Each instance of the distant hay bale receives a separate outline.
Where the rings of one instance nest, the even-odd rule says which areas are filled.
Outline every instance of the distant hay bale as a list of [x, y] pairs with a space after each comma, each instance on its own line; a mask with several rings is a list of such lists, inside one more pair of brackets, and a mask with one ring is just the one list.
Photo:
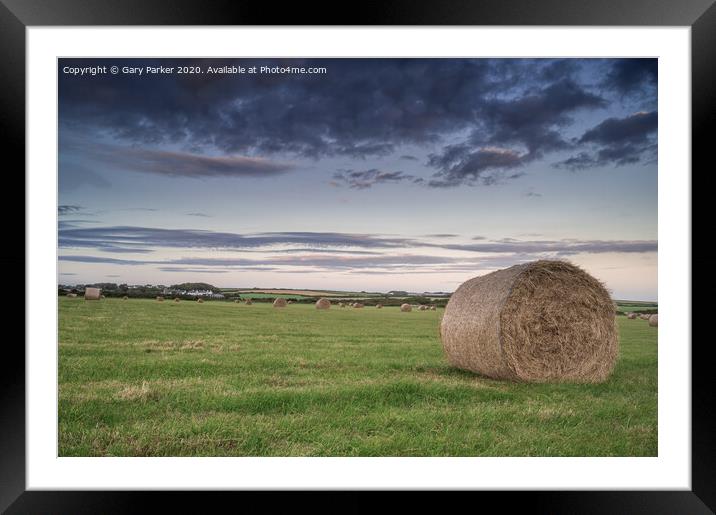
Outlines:
[[293, 304], [293, 300], [289, 300], [288, 299], [287, 304]]
[[649, 320], [649, 315], [647, 314], [641, 314], [640, 317], [643, 320]]
[[428, 309], [427, 306], [423, 305], [420, 305], [418, 309], [418, 310], [423, 311], [427, 310]]
[[400, 306], [400, 310], [403, 312], [408, 312], [412, 311], [412, 307], [410, 304], [406, 303], [405, 303]]
[[364, 304], [356, 302], [356, 303], [353, 304], [352, 307], [358, 309], [364, 308]]
[[157, 296], [155, 301], [162, 302], [164, 301], [164, 297], [162, 296]]
[[637, 318], [637, 314], [635, 313], [629, 313], [627, 316], [628, 319], [635, 319]]
[[106, 298], [105, 295], [100, 295], [100, 299], [105, 299]]
[[649, 326], [654, 327], [658, 327], [658, 314], [654, 314], [650, 316], [648, 320], [649, 324]]
[[124, 297], [123, 295], [123, 300], [128, 300], [129, 297], [126, 295]]
[[101, 288], [88, 287], [85, 289], [84, 296], [85, 300], [100, 300], [101, 296]]
[[69, 293], [65, 296], [72, 298], [76, 298], [77, 296], [77, 294], [75, 293]]
[[379, 303], [377, 303], [375, 307], [378, 309], [382, 309], [383, 305]]
[[197, 303], [202, 303], [205, 301], [201, 298], [198, 298], [197, 301]]
[[175, 297], [174, 300], [175, 303], [179, 303], [180, 302], [180, 298], [179, 297]]
[[248, 305], [252, 305], [252, 301], [249, 297], [249, 299], [246, 299], [245, 304]]
[[457, 289], [447, 304], [440, 327], [441, 340], [449, 361], [454, 366], [498, 379], [533, 382], [575, 382], [594, 383], [604, 381], [614, 368], [618, 354], [618, 337], [613, 305], [608, 292], [600, 282], [576, 266], [565, 262], [541, 260], [512, 267], [468, 280]]
[[436, 306], [432, 305], [434, 306], [430, 306], [430, 310], [435, 311], [436, 311]]
[[273, 305], [274, 308], [282, 308], [287, 306], [287, 302], [285, 298], [283, 298], [279, 297], [274, 300]]
[[329, 300], [325, 298], [320, 298], [315, 304], [316, 309], [329, 309], [331, 306], [330, 300]]
[[235, 299], [234, 302], [235, 303], [239, 303], [240, 302], [239, 299]]
[[343, 302], [339, 302], [338, 305], [341, 308], [345, 308], [345, 304]]

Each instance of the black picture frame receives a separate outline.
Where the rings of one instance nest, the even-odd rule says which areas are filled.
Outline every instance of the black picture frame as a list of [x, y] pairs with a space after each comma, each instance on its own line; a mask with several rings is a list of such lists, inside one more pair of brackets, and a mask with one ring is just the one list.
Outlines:
[[[353, 10], [345, 3], [321, 4], [290, 3], [279, 8], [266, 3], [223, 0], [208, 1], [188, 0], [0, 0], [0, 62], [2, 73], [0, 100], [0, 129], [7, 147], [5, 158], [13, 157], [18, 170], [25, 165], [25, 28], [34, 26], [135, 25], [376, 25], [687, 26], [691, 27], [692, 115], [692, 168], [692, 191], [703, 195], [711, 191], [713, 162], [710, 137], [716, 121], [716, 0], [543, 0], [431, 1], [391, 0], [357, 5]], [[120, 513], [148, 511], [150, 504], [161, 502], [163, 511], [203, 512], [216, 498], [234, 503], [233, 496], [243, 496], [236, 509], [266, 511], [280, 498], [267, 493], [215, 492], [114, 492], [25, 491], [25, 354], [17, 339], [0, 360], [1, 373], [0, 422], [0, 509], [12, 513]], [[497, 501], [502, 509], [522, 505], [532, 513], [611, 513], [688, 514], [713, 513], [716, 508], [716, 442], [713, 416], [714, 382], [709, 358], [710, 338], [692, 338], [692, 491], [472, 492], [482, 499], [468, 501], [476, 507]], [[25, 265], [24, 229], [16, 222], [8, 231], [18, 250], [1, 257], [4, 265], [18, 270]], [[705, 250], [706, 238], [696, 238], [692, 250], [692, 274], [711, 263]], [[345, 493], [341, 506], [355, 508], [373, 501], [354, 499], [355, 493]], [[424, 494], [416, 492], [403, 496], [403, 507], [424, 501]], [[707, 318], [712, 300], [694, 304], [695, 322], [702, 311]], [[298, 501], [316, 507], [315, 493], [306, 492], [298, 496]], [[23, 203], [24, 180], [18, 180], [13, 199]], [[693, 215], [693, 235], [709, 222]], [[699, 284], [706, 290], [715, 280], [708, 277]], [[693, 188], [696, 177], [700, 187]], [[452, 502], [466, 501], [452, 497]]]

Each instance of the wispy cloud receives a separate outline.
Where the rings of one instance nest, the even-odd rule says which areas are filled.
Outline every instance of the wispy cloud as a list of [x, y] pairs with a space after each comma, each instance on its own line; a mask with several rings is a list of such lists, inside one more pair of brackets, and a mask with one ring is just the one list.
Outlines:
[[58, 215], [62, 216], [71, 214], [75, 214], [81, 211], [82, 210], [82, 206], [76, 205], [59, 205], [58, 208]]
[[403, 173], [402, 171], [384, 171], [376, 169], [370, 169], [364, 171], [344, 170], [334, 173], [333, 177], [335, 184], [344, 184], [353, 189], [368, 189], [377, 184], [388, 183], [397, 183], [407, 181], [413, 181], [417, 178], [412, 175]]

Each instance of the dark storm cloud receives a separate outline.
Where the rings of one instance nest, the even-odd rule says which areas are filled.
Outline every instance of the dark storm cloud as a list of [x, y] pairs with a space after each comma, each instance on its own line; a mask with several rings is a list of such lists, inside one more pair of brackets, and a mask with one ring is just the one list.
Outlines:
[[396, 183], [406, 181], [412, 181], [416, 178], [412, 175], [403, 173], [402, 171], [394, 171], [392, 172], [375, 169], [370, 169], [363, 171], [345, 170], [334, 173], [333, 178], [336, 183], [341, 184], [345, 184], [352, 189], [370, 189], [374, 184], [389, 183]]
[[451, 187], [460, 185], [481, 183], [485, 185], [495, 184], [502, 178], [519, 178], [523, 173], [517, 173], [505, 176], [504, 170], [518, 168], [548, 153], [569, 148], [573, 145], [561, 134], [561, 129], [572, 122], [572, 116], [580, 110], [606, 107], [606, 101], [568, 78], [512, 99], [486, 101], [481, 109], [482, 118], [469, 139], [464, 143], [445, 146], [440, 153], [429, 154], [428, 165], [439, 170], [427, 185], [434, 187]]
[[604, 145], [611, 145], [628, 143], [641, 144], [647, 141], [649, 135], [656, 133], [658, 124], [658, 117], [656, 112], [638, 112], [624, 118], [608, 118], [593, 128], [585, 132], [580, 139], [580, 143], [596, 143]]
[[654, 58], [638, 58], [634, 59], [619, 59], [614, 61], [608, 73], [604, 82], [605, 86], [613, 89], [620, 94], [625, 95], [634, 93], [642, 95], [652, 93], [656, 87], [658, 79], [658, 60]]
[[[501, 88], [502, 84], [490, 78], [490, 60], [444, 59], [356, 59], [290, 60], [196, 60], [199, 65], [259, 65], [326, 66], [328, 73], [321, 75], [178, 75], [150, 75], [139, 78], [126, 75], [100, 75], [80, 78], [60, 73], [60, 119], [65, 127], [98, 129], [126, 141], [152, 145], [167, 144], [217, 148], [228, 154], [262, 155], [278, 153], [315, 157], [330, 155], [366, 156], [386, 154], [402, 143], [436, 142], [445, 134], [468, 127], [473, 123], [483, 96]], [[60, 67], [87, 64], [109, 64], [107, 60], [61, 60]], [[151, 62], [132, 60], [112, 60], [112, 64], [145, 66]], [[191, 60], [162, 60], [163, 65], [193, 64]]]
[[473, 184], [478, 181], [487, 185], [495, 183], [499, 177], [495, 172], [518, 167], [523, 163], [524, 157], [514, 150], [499, 148], [483, 148], [473, 151], [469, 145], [465, 144], [446, 146], [441, 154], [430, 154], [428, 161], [429, 165], [439, 170], [428, 184], [432, 187], [447, 187], [456, 186], [464, 183]]
[[650, 112], [638, 112], [623, 118], [608, 118], [596, 126], [586, 131], [579, 139], [579, 143], [591, 146], [595, 150], [591, 152], [582, 152], [556, 164], [555, 166], [576, 170], [608, 165], [618, 166], [640, 162], [644, 156], [654, 156], [656, 151], [656, 137], [658, 126], [658, 116], [656, 111]]
[[[524, 146], [532, 154], [562, 147], [564, 143], [556, 128], [566, 124], [577, 109], [603, 107], [606, 102], [578, 81], [575, 71], [582, 65], [573, 60], [473, 59], [430, 59], [196, 60], [162, 60], [163, 65], [259, 65], [326, 66], [328, 73], [321, 75], [150, 75], [139, 78], [128, 75], [100, 75], [80, 78], [60, 73], [60, 118], [64, 126], [74, 130], [83, 127], [104, 131], [125, 141], [152, 145], [181, 144], [187, 148], [214, 147], [228, 154], [263, 155], [279, 153], [313, 157], [340, 155], [362, 157], [388, 154], [403, 144], [421, 145], [443, 141], [446, 136], [465, 130], [476, 130], [475, 140], [501, 145], [508, 143]], [[108, 64], [107, 60], [62, 60], [59, 65]], [[116, 60], [110, 62], [119, 66], [160, 64], [154, 61]]]
[[565, 79], [519, 97], [508, 99], [486, 102], [484, 109], [485, 120], [483, 128], [476, 131], [472, 138], [473, 142], [480, 142], [503, 145], [509, 143], [520, 145], [526, 148], [531, 158], [539, 157], [542, 153], [567, 148], [569, 145], [558, 130], [572, 122], [572, 117], [578, 110], [606, 107], [607, 103], [605, 99], [588, 91], [584, 87], [569, 79]]

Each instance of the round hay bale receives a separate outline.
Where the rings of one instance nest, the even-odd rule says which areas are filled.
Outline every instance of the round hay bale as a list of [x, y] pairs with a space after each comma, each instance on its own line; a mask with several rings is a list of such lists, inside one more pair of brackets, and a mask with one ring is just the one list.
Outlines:
[[379, 303], [374, 306], [378, 309], [382, 309], [383, 305]]
[[287, 304], [293, 304], [293, 300], [289, 300], [288, 299]]
[[647, 320], [648, 322], [649, 318], [649, 315], [647, 314], [641, 314], [640, 317], [643, 320]]
[[123, 296], [123, 300], [128, 300], [128, 296], [124, 295], [126, 296]]
[[276, 308], [283, 308], [287, 306], [287, 302], [285, 298], [276, 298], [273, 303], [273, 307]]
[[77, 296], [77, 294], [75, 293], [68, 293], [66, 296], [70, 298], [76, 298]]
[[236, 304], [240, 303], [239, 299], [235, 299], [234, 302], [234, 303], [238, 303]]
[[364, 304], [355, 302], [352, 307], [358, 309], [364, 308]]
[[629, 313], [627, 316], [627, 318], [632, 320], [637, 318], [637, 317], [636, 313]]
[[423, 305], [420, 305], [418, 309], [421, 311], [424, 311], [428, 309], [427, 306]]
[[430, 306], [430, 310], [435, 311], [436, 311], [436, 306], [432, 305], [434, 306]]
[[412, 307], [410, 304], [406, 303], [405, 303], [400, 306], [401, 313], [402, 312], [408, 312], [412, 311]]
[[198, 298], [197, 301], [197, 303], [202, 303], [205, 301], [201, 298]]
[[105, 299], [106, 298], [105, 295], [100, 295], [100, 299]]
[[155, 301], [162, 302], [164, 301], [164, 297], [162, 296], [157, 296]]
[[85, 300], [100, 300], [101, 296], [101, 288], [88, 287], [85, 289], [84, 296]]
[[650, 316], [648, 322], [649, 322], [649, 326], [654, 327], [658, 327], [658, 314], [654, 314]]
[[245, 304], [248, 305], [252, 305], [252, 301], [249, 297], [249, 299], [246, 299]]
[[179, 297], [175, 297], [174, 300], [175, 303], [179, 303], [181, 299]]
[[338, 305], [341, 308], [345, 308], [345, 304], [343, 302], [339, 302]]
[[454, 366], [498, 379], [532, 382], [577, 382], [592, 383], [604, 381], [614, 368], [618, 354], [618, 336], [612, 301], [607, 291], [600, 282], [576, 266], [562, 261], [541, 260], [512, 267], [468, 280], [457, 289], [447, 304], [440, 327], [441, 339], [449, 361]]
[[316, 309], [329, 309], [331, 306], [330, 300], [325, 298], [320, 298], [315, 304]]

